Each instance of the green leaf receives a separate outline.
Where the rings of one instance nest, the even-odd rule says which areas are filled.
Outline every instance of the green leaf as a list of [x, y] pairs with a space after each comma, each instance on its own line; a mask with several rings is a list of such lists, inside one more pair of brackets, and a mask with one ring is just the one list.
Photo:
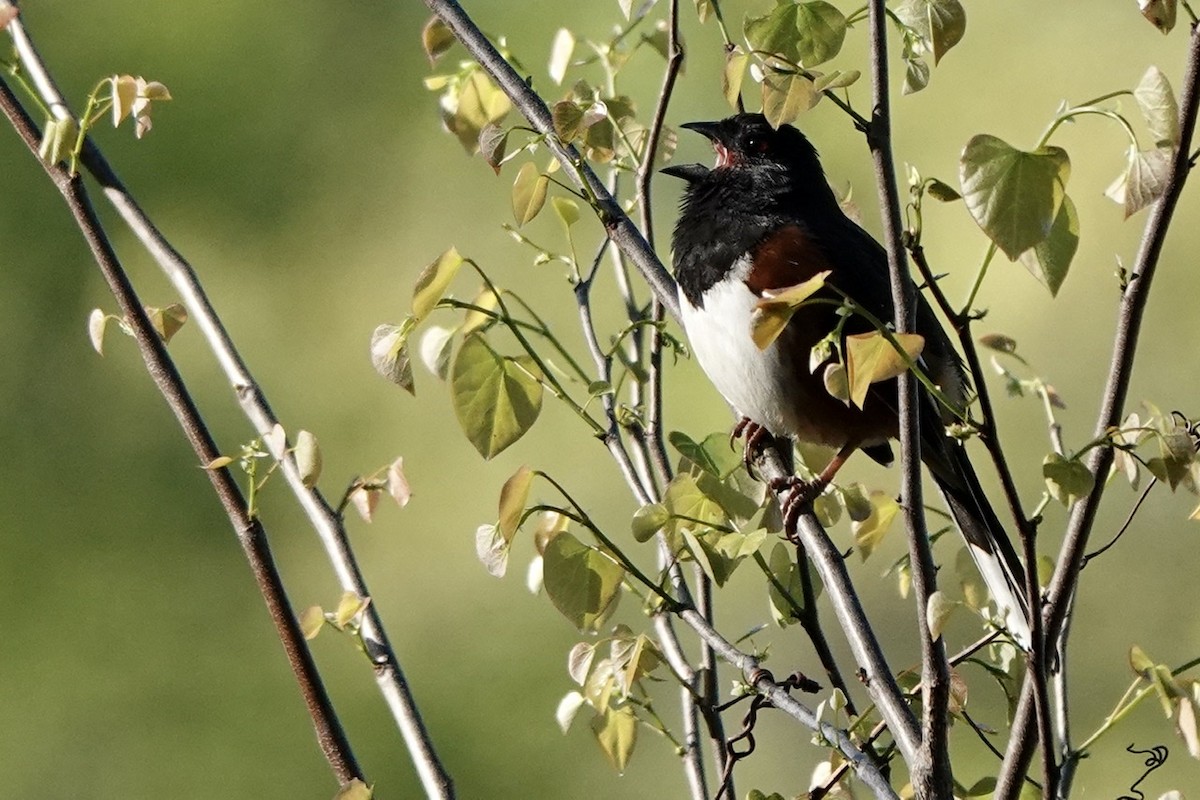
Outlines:
[[169, 343], [174, 336], [180, 331], [187, 321], [188, 315], [185, 307], [178, 303], [174, 303], [162, 308], [147, 306], [146, 311], [151, 325], [165, 343]]
[[934, 57], [934, 65], [938, 64], [945, 53], [961, 41], [965, 33], [966, 24], [965, 11], [958, 0], [904, 0], [894, 7], [894, 12], [903, 24], [915, 31], [926, 42]]
[[1056, 453], [1051, 453], [1043, 460], [1043, 475], [1050, 494], [1069, 509], [1076, 502], [1089, 494], [1094, 485], [1094, 477], [1087, 468], [1079, 460], [1070, 460]]
[[570, 63], [576, 40], [571, 31], [565, 28], [560, 28], [554, 37], [548, 68], [549, 75], [556, 85], [561, 85], [564, 79], [566, 71]]
[[334, 613], [333, 623], [340, 629], [345, 627], [364, 611], [370, 603], [370, 598], [361, 597], [352, 591], [344, 592]]
[[555, 133], [563, 143], [570, 143], [577, 139], [584, 130], [584, 113], [582, 108], [574, 102], [567, 100], [556, 102], [552, 108], [552, 121]]
[[988, 590], [967, 547], [961, 547], [958, 551], [955, 561], [955, 571], [967, 606], [974, 610], [979, 611], [987, 604], [989, 597]]
[[776, 624], [783, 628], [798, 621], [797, 614], [804, 609], [803, 585], [797, 564], [791, 550], [781, 542], [776, 542], [767, 561], [771, 578], [767, 582], [768, 594], [772, 616]]
[[950, 616], [961, 604], [949, 598], [941, 591], [935, 591], [930, 595], [926, 607], [926, 619], [931, 637], [935, 640], [941, 636], [944, 625]]
[[[870, 384], [896, 377], [908, 368], [907, 363], [890, 341], [878, 330], [865, 333], [847, 336], [845, 352], [847, 376], [850, 400], [859, 408], [863, 408]], [[892, 335], [910, 359], [915, 360], [923, 349], [925, 341], [919, 334], [897, 334]]]
[[402, 387], [410, 393], [416, 394], [406, 340], [408, 332], [413, 328], [411, 318], [403, 325], [380, 324], [373, 333], [370, 349], [372, 363], [377, 372], [386, 379]]
[[569, 228], [579, 220], [580, 214], [578, 205], [571, 198], [555, 197], [551, 201], [556, 214], [566, 227]]
[[751, 337], [760, 350], [765, 350], [782, 332], [794, 313], [810, 296], [823, 287], [830, 271], [824, 271], [801, 283], [775, 292], [758, 301], [751, 318]]
[[726, 53], [726, 60], [722, 75], [722, 93], [731, 108], [737, 109], [743, 81], [749, 62], [749, 57], [739, 46], [735, 46]]
[[1049, 235], [1065, 195], [1065, 185], [1070, 173], [1070, 162], [1066, 152], [1058, 147], [1043, 147], [1031, 152], [1017, 150], [998, 138], [981, 133], [968, 141], [960, 160], [960, 179], [966, 204], [972, 216], [992, 241], [1013, 261], [1025, 251], [1043, 241]]
[[507, 541], [511, 541], [517, 530], [519, 522], [527, 504], [529, 492], [534, 476], [533, 471], [528, 467], [523, 465], [506, 481], [501, 490], [498, 509], [499, 519], [498, 527]]
[[548, 176], [541, 174], [532, 162], [526, 162], [520, 169], [513, 186], [512, 193], [512, 206], [515, 219], [518, 225], [523, 225], [537, 216], [545, 202], [549, 180]]
[[765, 16], [752, 18], [748, 17], [744, 25], [744, 35], [753, 49], [779, 55], [791, 62], [798, 61], [797, 38], [798, 5], [792, 2], [785, 2], [779, 4]]
[[59, 119], [55, 118], [47, 121], [43, 127], [42, 140], [39, 147], [39, 156], [45, 164], [53, 165], [69, 157], [79, 136], [78, 127], [73, 118]]
[[810, 109], [817, 103], [821, 96], [810, 79], [802, 75], [794, 73], [769, 73], [764, 76], [762, 83], [762, 112], [770, 124], [774, 127], [793, 122], [799, 114]]
[[617, 708], [606, 708], [592, 719], [591, 728], [600, 746], [609, 762], [618, 773], [623, 773], [636, 745], [638, 725], [637, 718], [630, 706], [624, 705]]
[[829, 60], [838, 54], [844, 41], [847, 25], [845, 16], [834, 6], [822, 0], [800, 3], [797, 7], [796, 24], [799, 34], [796, 46], [800, 63], [806, 67], [812, 67]]
[[1049, 234], [1045, 239], [1020, 256], [1021, 263], [1041, 282], [1046, 286], [1052, 296], [1056, 296], [1065, 278], [1078, 247], [1080, 236], [1079, 218], [1074, 204], [1069, 196], [1065, 195]]
[[694, 477], [686, 473], [681, 473], [675, 477], [668, 486], [664, 496], [664, 503], [671, 514], [690, 518], [688, 519], [671, 519], [668, 524], [668, 530], [674, 534], [685, 528], [706, 530], [708, 525], [724, 525], [727, 521], [723, 509], [700, 489]]
[[706, 437], [702, 443], [698, 443], [681, 431], [673, 431], [668, 434], [668, 441], [682, 456], [696, 466], [719, 479], [723, 479], [739, 467], [741, 462], [736, 452], [730, 447], [728, 434], [714, 433]]
[[548, 542], [543, 553], [544, 587], [554, 606], [581, 631], [595, 631], [612, 612], [625, 573], [621, 566], [599, 551], [585, 545], [569, 532], [561, 532]]
[[906, 67], [905, 80], [902, 87], [902, 95], [913, 94], [922, 90], [927, 87], [930, 77], [930, 69], [924, 60], [917, 56], [910, 56], [905, 59]]
[[505, 358], [496, 353], [489, 347], [481, 333], [472, 333], [463, 343], [452, 368], [451, 381], [452, 401], [459, 421], [468, 439], [485, 459], [490, 459], [519, 439], [535, 422], [540, 412], [542, 399], [540, 371], [529, 357]]
[[1179, 109], [1173, 90], [1165, 74], [1156, 66], [1150, 66], [1134, 90], [1134, 97], [1157, 146], [1162, 147], [1172, 147], [1180, 144]]
[[938, 179], [930, 179], [926, 190], [931, 197], [942, 202], [952, 202], [961, 199], [961, 195], [949, 185]]
[[318, 604], [307, 608], [301, 613], [298, 620], [302, 634], [306, 640], [312, 640], [319, 634], [326, 621], [323, 610]]
[[967, 798], [992, 798], [994, 794], [997, 782], [996, 778], [992, 776], [987, 776], [979, 780], [968, 789], [966, 793]]
[[641, 507], [634, 513], [631, 525], [634, 538], [640, 543], [644, 543], [654, 536], [668, 521], [670, 515], [665, 505], [658, 503], [652, 503]]
[[1144, 651], [1139, 645], [1133, 645], [1130, 650], [1129, 657], [1129, 662], [1131, 667], [1135, 673], [1144, 678], [1148, 678], [1151, 671], [1154, 667], [1155, 663]]
[[304, 485], [310, 488], [316, 484], [319, 479], [321, 473], [323, 462], [321, 451], [316, 436], [308, 431], [302, 430], [297, 433], [294, 455], [298, 471]]
[[857, 70], [849, 70], [847, 71], [836, 70], [826, 75], [820, 77], [814, 81], [814, 87], [816, 91], [821, 92], [848, 87], [859, 80], [861, 73]]
[[431, 66], [454, 44], [456, 40], [452, 32], [439, 17], [434, 16], [429, 19], [422, 31], [422, 46], [429, 60]]
[[412, 309], [414, 323], [422, 321], [442, 298], [446, 290], [464, 261], [456, 248], [452, 247], [443, 253], [422, 271], [414, 287]]
[[894, 499], [882, 492], [872, 492], [871, 497], [871, 513], [865, 520], [853, 523], [851, 527], [855, 537], [855, 546], [864, 562], [883, 540], [900, 508]]

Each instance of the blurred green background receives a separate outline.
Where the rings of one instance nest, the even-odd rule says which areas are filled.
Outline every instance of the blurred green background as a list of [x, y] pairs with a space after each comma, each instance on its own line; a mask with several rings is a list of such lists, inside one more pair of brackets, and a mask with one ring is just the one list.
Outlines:
[[[510, 168], [499, 178], [441, 130], [418, 35], [427, 15], [421, 3], [271, 4], [239, 3], [30, 2], [24, 20], [77, 108], [100, 77], [124, 71], [165, 82], [176, 99], [156, 112], [154, 133], [137, 143], [128, 130], [101, 130], [97, 140], [155, 220], [198, 270], [218, 310], [287, 428], [315, 431], [326, 456], [322, 489], [336, 498], [349, 479], [403, 454], [415, 495], [407, 509], [382, 506], [375, 524], [348, 523], [371, 588], [432, 733], [463, 797], [682, 797], [684, 784], [669, 745], [645, 732], [626, 776], [613, 775], [581, 723], [563, 738], [552, 719], [557, 700], [571, 688], [564, 657], [579, 635], [521, 580], [532, 547], [520, 540], [507, 580], [491, 579], [474, 559], [474, 527], [493, 518], [499, 485], [522, 462], [558, 475], [608, 528], [622, 536], [634, 506], [605, 451], [550, 397], [537, 428], [494, 462], [484, 464], [459, 432], [445, 388], [418, 367], [416, 399], [377, 378], [366, 355], [372, 328], [402, 318], [419, 268], [452, 243], [536, 305], [580, 349], [569, 288], [554, 267], [540, 267], [499, 228], [509, 217]], [[0, 797], [329, 798], [335, 789], [235, 538], [129, 340], [112, 332], [103, 360], [90, 349], [84, 326], [90, 308], [116, 310], [57, 194], [13, 134], [0, 135], [0, 453], [0, 602], [6, 610], [0, 665]], [[1077, 101], [1136, 84], [1148, 64], [1158, 64], [1179, 88], [1187, 31], [1160, 36], [1128, 1], [1058, 3], [968, 3], [968, 35], [934, 72], [929, 90], [896, 101], [896, 158], [955, 184], [960, 147], [979, 131], [1031, 147], [1062, 97]], [[1124, 136], [1109, 122], [1085, 120], [1055, 138], [1074, 158], [1069, 190], [1081, 211], [1084, 245], [1056, 302], [1020, 266], [997, 260], [980, 301], [991, 310], [978, 332], [1005, 331], [1068, 401], [1062, 420], [1069, 447], [1089, 440], [1108, 358], [1116, 297], [1115, 258], [1132, 263], [1145, 214], [1126, 222], [1101, 192], [1123, 165]], [[1193, 498], [1157, 491], [1124, 541], [1087, 570], [1072, 642], [1072, 696], [1077, 739], [1097, 724], [1129, 682], [1126, 651], [1136, 641], [1157, 659], [1177, 665], [1200, 651]], [[1131, 397], [1197, 414], [1197, 187], [1189, 187], [1162, 260]], [[313, 646], [360, 759], [382, 798], [419, 796], [410, 764], [366, 666], [347, 640], [326, 633]], [[1149, 794], [1200, 787], [1200, 772], [1153, 703], [1147, 703], [1080, 768], [1077, 797], [1115, 797], [1143, 771], [1124, 746], [1169, 745], [1171, 760], [1140, 787]], [[566, 24], [581, 37], [606, 38], [619, 15], [617, 3], [518, 4], [480, 1], [466, 4], [487, 32], [504, 36], [542, 89], [553, 31]], [[334, 604], [339, 593], [315, 538], [278, 483], [265, 496], [264, 518], [295, 605]], [[760, 753], [738, 770], [739, 788], [799, 793], [820, 753], [794, 724], [767, 714], [760, 727]], [[869, 230], [878, 230], [868, 152], [841, 112], [826, 102], [800, 121], [821, 150], [832, 182], [852, 185]], [[186, 327], [170, 347], [227, 453], [252, 436], [196, 330]], [[690, 57], [668, 123], [725, 116], [719, 90], [720, 42], [714, 26], [699, 27], [686, 1], [683, 24]], [[928, 210], [927, 251], [955, 297], [963, 297], [985, 243], [960, 203]], [[852, 568], [897, 667], [915, 660], [911, 610], [879, 574], [903, 546], [895, 535], [881, 554]], [[1037, 402], [999, 398], [1000, 421], [1028, 508], [1042, 493], [1039, 463], [1049, 447]], [[692, 363], [682, 362], [667, 373], [668, 427], [699, 437], [730, 424], [723, 404]], [[720, 595], [718, 625], [734, 637], [769, 619], [761, 585], [745, 571]], [[108, 208], [100, 209], [147, 304], [164, 305], [176, 298]], [[765, 631], [775, 671], [818, 670], [799, 631]], [[622, 85], [648, 113], [658, 87], [660, 64], [649, 50], [639, 52]], [[969, 785], [996, 767], [971, 734], [956, 731], [959, 778]], [[1003, 728], [997, 690], [980, 674], [967, 673], [976, 718]], [[1114, 484], [1095, 534], [1106, 542], [1136, 496]], [[660, 177], [655, 194], [662, 256], [680, 187]], [[855, 459], [847, 475], [893, 491], [896, 477]], [[861, 26], [833, 66], [864, 69]], [[1053, 552], [1065, 514], [1050, 507], [1042, 549]], [[557, 222], [548, 214], [530, 227], [537, 239], [560, 242]], [[685, 135], [679, 159], [708, 160], [707, 145]], [[946, 634], [955, 649], [975, 636], [964, 616]], [[766, 4], [728, 4], [732, 25]], [[663, 713], [674, 722], [675, 691], [662, 691]], [[860, 111], [869, 107], [865, 84], [851, 90]], [[596, 302], [612, 303], [612, 283], [600, 284]], [[617, 618], [639, 625], [633, 602]]]

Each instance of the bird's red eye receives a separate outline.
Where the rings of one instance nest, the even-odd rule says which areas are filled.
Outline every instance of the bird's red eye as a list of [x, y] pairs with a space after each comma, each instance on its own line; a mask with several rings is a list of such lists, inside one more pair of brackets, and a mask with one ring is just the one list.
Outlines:
[[769, 143], [766, 138], [757, 136], [750, 136], [746, 142], [746, 151], [753, 153], [762, 154], [766, 153], [769, 148]]

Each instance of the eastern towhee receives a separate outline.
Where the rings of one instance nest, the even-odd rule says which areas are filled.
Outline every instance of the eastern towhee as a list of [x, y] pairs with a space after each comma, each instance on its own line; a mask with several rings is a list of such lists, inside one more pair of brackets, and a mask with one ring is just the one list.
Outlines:
[[[737, 431], [749, 429], [748, 447], [765, 432], [775, 436], [834, 447], [838, 452], [814, 482], [798, 483], [792, 497], [809, 501], [825, 488], [845, 460], [858, 448], [885, 466], [893, 459], [888, 440], [898, 435], [896, 380], [873, 384], [861, 409], [829, 394], [820, 365], [810, 369], [810, 350], [836, 328], [842, 296], [827, 287], [831, 284], [877, 318], [888, 323], [894, 318], [886, 251], [845, 214], [825, 178], [816, 150], [800, 130], [785, 124], [774, 130], [761, 114], [742, 114], [717, 122], [695, 122], [682, 126], [708, 137], [717, 153], [713, 169], [699, 164], [672, 166], [663, 171], [688, 181], [673, 239], [673, 255], [683, 323], [692, 349], [711, 382], [744, 419]], [[944, 433], [951, 416], [920, 389], [921, 453], [1011, 634], [1022, 647], [1029, 647], [1021, 562], [987, 500], [961, 443]], [[918, 363], [951, 403], [964, 405], [970, 388], [960, 358], [927, 302], [918, 293], [915, 330], [926, 340]], [[800, 306], [778, 338], [762, 351], [751, 338], [751, 318], [759, 301], [777, 291], [801, 283], [826, 270], [826, 286], [812, 297], [833, 300]], [[874, 330], [863, 317], [855, 315], [843, 324], [843, 336]]]

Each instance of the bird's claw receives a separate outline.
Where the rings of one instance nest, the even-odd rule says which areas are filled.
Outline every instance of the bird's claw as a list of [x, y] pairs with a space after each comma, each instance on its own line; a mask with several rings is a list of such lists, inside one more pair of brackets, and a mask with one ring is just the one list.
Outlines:
[[764, 448], [770, 445], [774, 440], [772, 434], [763, 426], [747, 417], [743, 417], [734, 428], [730, 437], [731, 448], [735, 439], [746, 438], [743, 454], [743, 461], [748, 473], [752, 476], [759, 477], [754, 467], [754, 463], [761, 454]]
[[803, 508], [822, 494], [828, 485], [828, 481], [821, 479], [805, 480], [795, 475], [773, 479], [768, 483], [771, 490], [777, 493], [789, 492], [781, 504], [784, 532], [790, 539], [794, 536], [798, 520]]

